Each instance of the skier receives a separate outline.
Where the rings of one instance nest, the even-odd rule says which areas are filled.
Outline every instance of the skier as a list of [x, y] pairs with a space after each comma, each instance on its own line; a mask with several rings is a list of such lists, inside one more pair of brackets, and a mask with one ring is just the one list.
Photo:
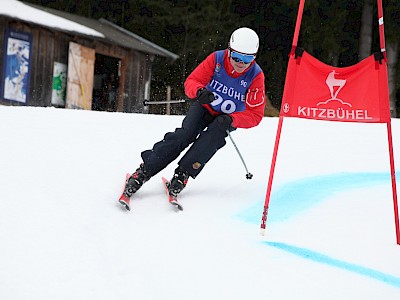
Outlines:
[[170, 197], [176, 200], [177, 195], [184, 189], [190, 176], [195, 179], [215, 153], [226, 144], [227, 131], [232, 131], [238, 128], [249, 128], [257, 126], [264, 117], [265, 97], [264, 73], [255, 60], [259, 45], [259, 39], [257, 33], [249, 28], [243, 27], [234, 31], [230, 38], [227, 49], [213, 52], [202, 62], [195, 69], [188, 77], [184, 84], [186, 94], [189, 98], [194, 99], [180, 128], [176, 128], [174, 132], [165, 133], [164, 139], [154, 144], [153, 148], [142, 152], [141, 156], [143, 161], [127, 181], [120, 203], [129, 210], [129, 198], [140, 189], [143, 184], [177, 158], [185, 148], [192, 145], [180, 160], [173, 176], [167, 186]]

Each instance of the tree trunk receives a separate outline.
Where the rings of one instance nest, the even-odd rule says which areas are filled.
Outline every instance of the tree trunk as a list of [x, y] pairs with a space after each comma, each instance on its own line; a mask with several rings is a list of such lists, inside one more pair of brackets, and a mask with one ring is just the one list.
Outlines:
[[373, 9], [372, 0], [364, 0], [364, 3], [362, 11], [361, 22], [360, 34], [359, 43], [359, 61], [371, 55], [372, 36], [373, 32]]
[[397, 59], [399, 54], [398, 47], [398, 42], [392, 42], [388, 41], [386, 44], [387, 48], [388, 68], [388, 80], [390, 100], [390, 105], [391, 117], [396, 117], [397, 115], [396, 102], [396, 73]]
[[185, 82], [187, 65], [187, 54], [188, 56], [187, 50], [189, 35], [189, 22], [188, 18], [186, 18], [185, 27], [185, 32], [183, 50], [181, 56], [183, 61], [182, 62], [182, 75], [181, 82]]

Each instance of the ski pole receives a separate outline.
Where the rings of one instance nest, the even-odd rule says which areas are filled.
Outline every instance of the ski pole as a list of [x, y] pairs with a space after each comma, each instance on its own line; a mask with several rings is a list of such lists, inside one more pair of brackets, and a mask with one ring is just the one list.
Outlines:
[[188, 101], [185, 99], [180, 99], [178, 100], [171, 100], [167, 101], [167, 100], [160, 101], [156, 101], [144, 100], [143, 102], [144, 106], [152, 105], [165, 104], [169, 104], [184, 103]]
[[245, 162], [241, 154], [232, 137], [229, 131], [230, 130], [226, 130], [227, 133], [231, 141], [239, 156], [244, 166], [247, 173], [246, 174], [246, 179], [252, 179], [253, 176], [254, 175], [249, 172]]

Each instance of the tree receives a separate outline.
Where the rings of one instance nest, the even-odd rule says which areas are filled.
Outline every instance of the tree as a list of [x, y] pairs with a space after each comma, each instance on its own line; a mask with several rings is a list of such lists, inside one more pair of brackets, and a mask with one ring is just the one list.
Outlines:
[[359, 61], [371, 55], [372, 46], [373, 28], [373, 14], [374, 12], [372, 0], [364, 0], [362, 11], [361, 22], [360, 32], [359, 47]]

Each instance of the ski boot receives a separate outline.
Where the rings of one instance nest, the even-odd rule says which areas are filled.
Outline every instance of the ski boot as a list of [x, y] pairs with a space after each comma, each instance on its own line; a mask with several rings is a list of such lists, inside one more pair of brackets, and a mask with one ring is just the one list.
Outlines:
[[130, 210], [130, 197], [139, 190], [144, 183], [150, 179], [145, 173], [144, 164], [142, 163], [139, 167], [126, 181], [125, 187], [123, 192], [119, 200], [119, 202], [126, 210]]

